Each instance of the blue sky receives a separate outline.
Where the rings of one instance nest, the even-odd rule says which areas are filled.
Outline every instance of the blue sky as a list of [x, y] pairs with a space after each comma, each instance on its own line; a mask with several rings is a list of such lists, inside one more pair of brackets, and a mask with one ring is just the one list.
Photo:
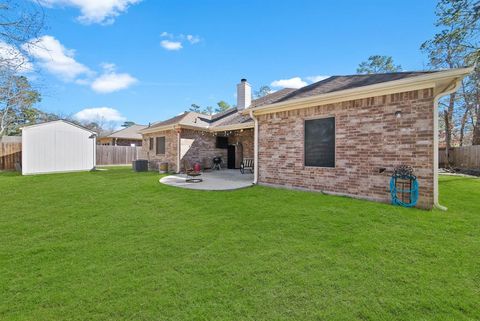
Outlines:
[[43, 94], [41, 109], [66, 115], [72, 115], [86, 109], [91, 109], [78, 114], [86, 119], [95, 117], [97, 111], [107, 119], [119, 121], [128, 120], [143, 124], [167, 118], [186, 110], [193, 102], [202, 106], [215, 105], [220, 99], [235, 104], [235, 86], [241, 78], [247, 78], [255, 89], [262, 85], [285, 84], [277, 81], [300, 77], [285, 83], [299, 86], [310, 82], [317, 76], [355, 73], [358, 64], [373, 54], [390, 55], [406, 70], [426, 69], [426, 56], [419, 51], [420, 44], [434, 34], [434, 12], [436, 1], [419, 0], [387, 1], [253, 1], [187, 1], [123, 0], [105, 1], [117, 6], [102, 6], [100, 0], [43, 0], [47, 17], [47, 27], [43, 42], [49, 53], [33, 52], [35, 67], [41, 72], [36, 81]]

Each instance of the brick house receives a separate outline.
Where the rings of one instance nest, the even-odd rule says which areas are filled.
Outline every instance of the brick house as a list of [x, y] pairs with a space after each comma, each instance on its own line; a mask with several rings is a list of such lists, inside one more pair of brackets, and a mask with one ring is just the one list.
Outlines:
[[162, 163], [168, 163], [169, 169], [177, 172], [181, 171], [185, 160], [191, 164], [198, 163], [202, 164], [210, 163], [214, 157], [221, 157], [223, 161], [222, 167], [239, 168], [241, 161], [245, 158], [254, 158], [254, 140], [253, 133], [254, 123], [250, 116], [241, 113], [245, 108], [262, 106], [277, 100], [294, 91], [293, 89], [284, 89], [256, 100], [251, 100], [251, 87], [245, 79], [237, 87], [237, 95], [238, 99], [237, 106], [220, 113], [212, 115], [207, 115], [195, 112], [185, 112], [167, 120], [154, 123], [140, 131], [143, 136], [143, 147], [149, 161], [150, 168], [156, 169]]
[[405, 72], [363, 75], [334, 76], [299, 89], [284, 89], [252, 102], [250, 85], [243, 79], [237, 86], [237, 107], [213, 116], [187, 112], [163, 122], [156, 123], [141, 131], [150, 162], [168, 162], [173, 170], [178, 171], [182, 159], [197, 163], [217, 155], [230, 159], [229, 153], [234, 151], [217, 148], [219, 137], [226, 140], [226, 145], [238, 148], [235, 168], [241, 158], [252, 157], [255, 163], [254, 184], [318, 191], [384, 202], [390, 202], [389, 180], [394, 168], [399, 165], [408, 165], [413, 167], [420, 186], [418, 207], [424, 208], [441, 207], [438, 202], [438, 99], [457, 90], [462, 78], [471, 72], [471, 67], [439, 71]]

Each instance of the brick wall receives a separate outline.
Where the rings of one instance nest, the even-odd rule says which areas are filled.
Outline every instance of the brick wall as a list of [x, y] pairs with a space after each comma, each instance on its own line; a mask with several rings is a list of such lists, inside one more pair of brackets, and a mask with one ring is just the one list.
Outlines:
[[[396, 94], [375, 97], [259, 116], [259, 183], [337, 193], [385, 202], [390, 202], [389, 184], [390, 176], [394, 167], [401, 164], [409, 165], [413, 167], [418, 178], [420, 189], [419, 207], [430, 209], [433, 205], [433, 88]], [[303, 162], [304, 152], [304, 120], [319, 117], [335, 117], [336, 125], [336, 168], [305, 167]], [[396, 110], [402, 112], [400, 119], [395, 116]], [[379, 168], [386, 168], [387, 172], [379, 174]]]
[[[169, 165], [169, 171], [176, 171], [177, 153], [177, 133], [173, 130], [167, 130], [143, 135], [143, 141], [142, 148], [147, 157], [149, 161], [149, 165], [150, 169], [157, 170], [160, 163], [167, 162]], [[165, 137], [165, 154], [161, 155], [156, 155], [155, 137]], [[150, 139], [152, 136], [154, 139], [153, 143], [153, 147], [154, 148], [150, 149]]]
[[211, 162], [214, 157], [221, 156], [224, 162], [223, 167], [226, 167], [227, 155], [227, 149], [220, 149], [216, 148], [216, 136], [211, 133], [203, 131], [198, 131], [186, 129], [182, 129], [181, 135], [182, 141], [182, 169], [183, 167], [183, 159], [185, 159], [192, 165], [197, 162], [203, 164], [204, 160]]
[[253, 158], [254, 156], [254, 140], [253, 136], [254, 134], [253, 129], [246, 129], [242, 130], [239, 130], [235, 131], [229, 136], [228, 140], [229, 144], [234, 144], [232, 145], [240, 144], [242, 145], [243, 153], [243, 158]]
[[[214, 157], [221, 156], [224, 162], [222, 166], [227, 167], [227, 149], [220, 149], [216, 148], [216, 136], [212, 133], [201, 131], [186, 129], [182, 129], [180, 134], [181, 138], [181, 168], [183, 171], [183, 160], [185, 159], [192, 165], [197, 162], [203, 164], [205, 160], [211, 162]], [[158, 169], [158, 165], [163, 162], [169, 162], [169, 170], [176, 171], [177, 151], [177, 137], [175, 131], [171, 130], [143, 135], [143, 150], [148, 160], [151, 169]], [[228, 137], [229, 144], [234, 144], [241, 143], [243, 147], [243, 157], [253, 158], [253, 130], [245, 130], [241, 131], [236, 131], [233, 133], [229, 133]], [[165, 155], [156, 155], [155, 142], [152, 150], [150, 150], [149, 140], [150, 136], [154, 138], [163, 136], [166, 138]], [[217, 135], [223, 135], [222, 132]]]

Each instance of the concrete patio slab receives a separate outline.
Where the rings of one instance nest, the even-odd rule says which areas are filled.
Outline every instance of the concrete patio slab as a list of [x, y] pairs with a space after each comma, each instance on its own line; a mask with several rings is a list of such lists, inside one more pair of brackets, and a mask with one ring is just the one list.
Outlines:
[[203, 190], [231, 190], [253, 186], [253, 174], [249, 173], [241, 174], [240, 170], [221, 169], [223, 170], [216, 170], [209, 172], [203, 172], [200, 177], [204, 181], [197, 183], [190, 183], [186, 182], [187, 176], [184, 174], [179, 174], [171, 175], [161, 178], [159, 182], [167, 185], [190, 189]]

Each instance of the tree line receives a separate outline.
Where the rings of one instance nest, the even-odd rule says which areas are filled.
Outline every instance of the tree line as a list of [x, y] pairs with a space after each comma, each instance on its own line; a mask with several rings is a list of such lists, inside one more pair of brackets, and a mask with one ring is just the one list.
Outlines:
[[[431, 38], [420, 45], [421, 51], [427, 54], [429, 68], [434, 70], [450, 68], [459, 68], [467, 66], [475, 66], [474, 72], [463, 80], [458, 91], [439, 101], [440, 125], [441, 137], [445, 144], [447, 157], [449, 149], [453, 146], [480, 145], [480, 66], [478, 65], [480, 58], [480, 1], [464, 0], [440, 0], [437, 5], [435, 25], [439, 31]], [[394, 63], [392, 57], [376, 55], [371, 57], [366, 61], [361, 63], [357, 69], [357, 73], [380, 73], [401, 71], [402, 67]]]

